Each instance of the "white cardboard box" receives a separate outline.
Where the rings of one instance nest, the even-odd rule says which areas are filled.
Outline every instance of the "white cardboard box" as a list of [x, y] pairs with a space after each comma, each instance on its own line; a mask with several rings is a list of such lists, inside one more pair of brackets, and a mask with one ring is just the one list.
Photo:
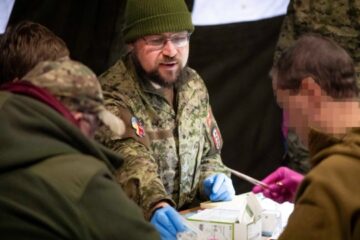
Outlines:
[[260, 203], [253, 193], [248, 193], [236, 196], [235, 199], [229, 202], [223, 202], [213, 208], [200, 211], [190, 216], [186, 217], [190, 227], [198, 234], [197, 239], [206, 240], [260, 240], [262, 230], [261, 213], [262, 209]]

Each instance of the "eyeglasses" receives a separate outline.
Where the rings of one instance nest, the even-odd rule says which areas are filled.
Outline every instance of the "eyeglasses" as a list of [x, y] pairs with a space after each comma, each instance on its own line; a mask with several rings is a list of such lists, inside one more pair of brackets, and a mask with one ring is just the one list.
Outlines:
[[163, 35], [156, 35], [146, 36], [142, 38], [146, 43], [148, 45], [153, 47], [157, 49], [160, 49], [164, 47], [168, 40], [169, 41], [174, 45], [174, 46], [179, 48], [184, 47], [189, 44], [190, 33], [180, 33], [178, 34], [174, 34], [168, 37]]

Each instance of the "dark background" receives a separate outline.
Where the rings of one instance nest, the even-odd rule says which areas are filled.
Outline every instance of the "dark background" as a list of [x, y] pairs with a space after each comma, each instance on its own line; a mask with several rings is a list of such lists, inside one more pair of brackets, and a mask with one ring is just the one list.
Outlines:
[[[214, 114], [220, 127], [224, 141], [224, 146], [222, 154], [224, 163], [229, 166], [254, 177], [261, 179], [281, 165], [283, 150], [281, 131], [281, 112], [275, 102], [271, 87], [271, 81], [268, 75], [272, 62], [273, 55], [283, 17], [277, 17], [258, 21], [211, 26], [197, 27], [191, 38], [189, 66], [195, 69], [204, 79], [207, 85]], [[15, 23], [21, 20], [30, 20], [41, 23], [53, 31], [67, 43], [73, 59], [83, 62], [100, 75], [121, 56], [124, 44], [121, 33], [121, 27], [124, 21], [123, 16], [126, 0], [89, 0], [85, 1], [75, 0], [16, 0], [9, 24]], [[238, 193], [250, 190], [252, 186], [241, 180], [233, 178], [235, 187]], [[192, 1], [186, 1], [191, 9]]]

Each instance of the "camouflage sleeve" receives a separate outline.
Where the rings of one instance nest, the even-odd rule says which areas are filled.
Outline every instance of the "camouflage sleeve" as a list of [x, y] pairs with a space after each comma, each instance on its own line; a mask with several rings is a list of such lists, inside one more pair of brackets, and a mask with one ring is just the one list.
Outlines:
[[198, 188], [199, 190], [200, 197], [204, 199], [208, 199], [204, 192], [203, 186], [203, 182], [206, 178], [212, 174], [217, 173], [226, 173], [230, 178], [230, 173], [226, 169], [222, 161], [221, 156], [221, 151], [223, 143], [222, 137], [215, 119], [212, 112], [210, 105], [208, 105], [208, 114], [206, 120], [204, 124], [205, 126], [205, 142], [203, 151], [204, 153], [203, 157], [201, 161], [201, 172], [199, 184]]
[[285, 17], [283, 21], [275, 51], [274, 56], [274, 62], [276, 62], [279, 58], [282, 52], [293, 44], [295, 40], [294, 17], [293, 1], [290, 1], [286, 16]]
[[290, 130], [289, 130], [286, 141], [287, 141], [287, 156], [288, 158], [286, 164], [289, 168], [293, 169], [303, 174], [306, 174], [310, 170], [309, 151], [307, 147], [303, 145], [299, 137], [294, 131]]
[[145, 135], [142, 139], [136, 135], [132, 129], [130, 122], [131, 115], [128, 109], [113, 102], [107, 105], [108, 110], [123, 119], [126, 125], [126, 131], [122, 139], [112, 138], [109, 130], [104, 127], [97, 133], [97, 139], [105, 145], [120, 155], [124, 162], [122, 166], [115, 171], [116, 178], [128, 196], [138, 204], [143, 210], [145, 218], [148, 219], [151, 217], [151, 210], [159, 201], [165, 201], [174, 206], [176, 205], [166, 192], [164, 187], [158, 175], [158, 170], [157, 165], [148, 148], [149, 142]]

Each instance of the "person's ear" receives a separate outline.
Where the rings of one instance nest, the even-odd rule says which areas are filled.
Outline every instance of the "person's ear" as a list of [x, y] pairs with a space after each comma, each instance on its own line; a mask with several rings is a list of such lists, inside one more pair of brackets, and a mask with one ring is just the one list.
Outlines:
[[93, 127], [89, 121], [85, 118], [83, 113], [81, 112], [72, 112], [72, 114], [77, 123], [77, 125], [80, 130], [85, 136], [89, 137], [93, 137], [94, 130]]
[[134, 43], [132, 41], [131, 43], [127, 43], [125, 47], [126, 54], [127, 53], [128, 53], [132, 51], [133, 51], [134, 47]]
[[325, 93], [321, 88], [319, 84], [311, 77], [306, 77], [301, 81], [300, 90], [301, 95], [306, 96], [308, 97], [309, 101], [309, 105], [311, 105], [316, 108], [319, 108], [323, 99]]
[[313, 97], [320, 96], [324, 93], [323, 92], [321, 88], [312, 77], [305, 77], [301, 82], [300, 88], [300, 92], [304, 95], [305, 95], [310, 97], [315, 96]]

